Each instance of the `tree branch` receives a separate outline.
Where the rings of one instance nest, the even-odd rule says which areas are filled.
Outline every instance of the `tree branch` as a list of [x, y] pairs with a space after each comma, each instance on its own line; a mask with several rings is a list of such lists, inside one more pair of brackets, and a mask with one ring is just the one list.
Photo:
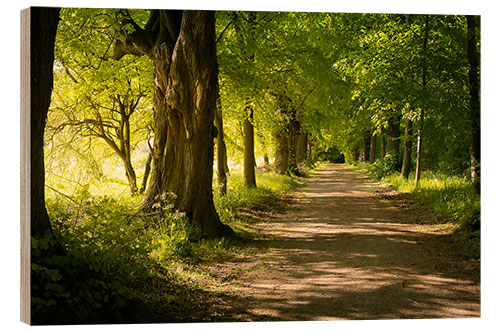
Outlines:
[[[132, 18], [128, 12], [121, 10], [117, 12], [116, 18], [119, 22], [121, 26], [121, 32], [125, 36], [125, 40], [121, 40], [116, 37], [113, 41], [114, 52], [113, 57], [115, 60], [119, 60], [125, 55], [129, 54], [138, 56], [151, 54], [154, 44], [154, 37], [151, 31], [142, 29]], [[133, 32], [127, 34], [125, 27], [130, 24], [134, 28]], [[121, 20], [117, 17], [121, 14], [125, 17]], [[152, 13], [149, 15], [153, 15], [153, 11]]]
[[220, 36], [216, 39], [216, 43], [220, 42], [219, 41], [222, 37], [225, 32], [233, 22], [235, 20], [235, 16], [232, 16], [231, 20], [229, 22], [223, 30], [219, 35]]

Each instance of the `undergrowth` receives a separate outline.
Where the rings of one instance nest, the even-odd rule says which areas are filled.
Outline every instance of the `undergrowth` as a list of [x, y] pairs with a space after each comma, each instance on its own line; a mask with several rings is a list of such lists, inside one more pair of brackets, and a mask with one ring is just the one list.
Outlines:
[[[291, 190], [296, 182], [291, 178], [270, 173], [257, 174], [258, 188], [247, 189], [240, 174], [229, 175], [227, 197], [214, 196], [214, 202], [222, 222], [231, 226], [236, 232], [236, 238], [203, 239], [200, 230], [188, 221], [183, 213], [173, 207], [174, 194], [165, 194], [157, 199], [153, 212], [137, 212], [141, 198], [101, 196], [92, 195], [84, 190], [70, 196], [57, 191], [47, 191], [47, 208], [55, 234], [32, 240], [32, 311], [34, 324], [111, 323], [166, 321], [175, 321], [175, 313], [182, 313], [194, 305], [203, 288], [197, 281], [209, 281], [211, 277], [196, 268], [198, 264], [210, 262], [242, 250], [237, 237], [243, 223], [236, 217], [235, 209], [244, 206], [268, 204], [284, 193]], [[153, 309], [162, 309], [167, 312], [158, 317], [160, 310]], [[60, 250], [56, 244], [64, 244]]]

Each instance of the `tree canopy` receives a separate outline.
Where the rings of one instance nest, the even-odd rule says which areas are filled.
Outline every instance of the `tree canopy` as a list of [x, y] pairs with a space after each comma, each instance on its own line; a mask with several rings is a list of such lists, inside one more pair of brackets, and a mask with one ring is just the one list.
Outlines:
[[[355, 162], [359, 158], [372, 163], [389, 163], [386, 154], [390, 155], [393, 171], [401, 166], [405, 149], [409, 170], [419, 167], [455, 174], [470, 174], [471, 138], [472, 134], [469, 93], [468, 22], [465, 16], [454, 15], [373, 14], [221, 11], [215, 13], [215, 30], [211, 38], [216, 47], [217, 95], [221, 119], [221, 155], [227, 172], [243, 168], [244, 152], [250, 149], [256, 158], [247, 168], [273, 168], [278, 173], [299, 174], [319, 159], [334, 158]], [[89, 189], [90, 178], [125, 179], [132, 195], [137, 193], [139, 177], [146, 184], [150, 166], [177, 164], [175, 155], [169, 155], [164, 145], [163, 126], [173, 133], [183, 124], [162, 116], [171, 106], [161, 104], [176, 59], [169, 52], [177, 52], [178, 35], [183, 21], [183, 12], [73, 8], [62, 10], [56, 40], [54, 74], [56, 79], [46, 132], [47, 174], [51, 181], [64, 177], [80, 185], [80, 191]], [[121, 161], [123, 175], [103, 170], [104, 161], [111, 164]], [[172, 46], [159, 57], [154, 51], [160, 41], [153, 38], [166, 38], [164, 43]], [[148, 202], [150, 207], [158, 193], [150, 191]], [[152, 172], [152, 183], [162, 172], [157, 169]], [[169, 160], [160, 160], [160, 150], [167, 153]], [[249, 147], [245, 142], [245, 135], [255, 141]], [[164, 24], [167, 39], [158, 28]], [[186, 89], [192, 89], [184, 84], [174, 89]], [[475, 38], [478, 55], [480, 37]], [[414, 141], [417, 145], [399, 144]]]

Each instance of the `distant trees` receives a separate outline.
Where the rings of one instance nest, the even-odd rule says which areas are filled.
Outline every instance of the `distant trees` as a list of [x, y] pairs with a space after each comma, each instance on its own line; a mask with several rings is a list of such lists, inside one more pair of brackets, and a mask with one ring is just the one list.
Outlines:
[[335, 27], [333, 32], [345, 47], [335, 61], [333, 66], [348, 85], [347, 90], [351, 96], [348, 103], [338, 102], [335, 107], [336, 121], [334, 132], [336, 145], [348, 156], [358, 156], [361, 148], [368, 146], [365, 129], [371, 127], [377, 136], [376, 150], [373, 154], [383, 160], [387, 153], [399, 163], [392, 164], [398, 167], [404, 177], [408, 177], [411, 170], [415, 170], [416, 184], [423, 168], [439, 169], [446, 173], [462, 174], [470, 164], [468, 154], [473, 148], [470, 142], [471, 130], [469, 112], [469, 99], [466, 94], [470, 82], [467, 77], [467, 69], [472, 67], [467, 65], [467, 19], [463, 16], [433, 15], [387, 15], [381, 14], [367, 15], [335, 14]]

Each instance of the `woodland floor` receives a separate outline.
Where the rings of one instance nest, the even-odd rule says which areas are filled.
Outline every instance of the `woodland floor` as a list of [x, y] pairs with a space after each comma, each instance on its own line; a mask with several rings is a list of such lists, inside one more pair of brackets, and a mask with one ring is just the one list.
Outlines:
[[438, 224], [430, 208], [412, 201], [410, 196], [382, 187], [356, 172], [348, 170], [342, 165], [329, 164], [323, 166], [293, 192], [282, 204], [282, 208], [269, 211], [242, 210], [241, 215], [246, 216], [256, 234], [265, 236], [251, 240], [249, 246], [260, 249], [251, 255], [227, 258], [205, 268], [223, 280], [223, 287], [204, 310], [193, 316], [190, 321], [288, 321], [427, 318], [459, 318], [480, 316], [480, 261], [461, 256], [459, 243], [453, 242], [449, 225]]

